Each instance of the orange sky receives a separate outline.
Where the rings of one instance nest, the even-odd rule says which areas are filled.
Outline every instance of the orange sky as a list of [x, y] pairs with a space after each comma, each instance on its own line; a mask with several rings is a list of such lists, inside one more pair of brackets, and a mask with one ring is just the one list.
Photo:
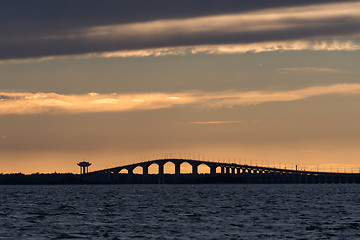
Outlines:
[[[29, 26], [40, 31], [32, 37], [25, 37], [24, 19], [14, 20], [13, 29], [7, 26], [8, 34], [0, 44], [0, 48], [4, 53], [0, 58], [0, 173], [69, 172], [78, 173], [77, 162], [85, 160], [93, 163], [89, 171], [158, 158], [184, 156], [212, 161], [231, 161], [240, 163], [292, 168], [297, 165], [307, 169], [359, 172], [360, 140], [360, 65], [359, 1], [307, 5], [294, 3], [282, 6], [270, 6], [261, 1], [264, 6], [252, 6], [249, 2], [248, 10], [226, 10], [185, 13], [175, 18], [166, 15], [148, 16], [135, 15], [131, 19], [104, 18], [99, 12], [98, 21], [90, 19], [72, 27], [63, 18], [47, 20], [58, 23], [59, 30], [45, 26], [38, 28], [39, 20], [28, 18]], [[23, 50], [13, 45], [15, 37]]]

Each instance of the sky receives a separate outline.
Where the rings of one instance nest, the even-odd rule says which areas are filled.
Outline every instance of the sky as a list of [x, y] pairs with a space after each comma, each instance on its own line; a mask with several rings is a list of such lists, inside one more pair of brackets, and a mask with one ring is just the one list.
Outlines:
[[234, 0], [186, 0], [178, 1], [156, 0], [133, 0], [111, 1], [73, 0], [51, 1], [4, 0], [0, 5], [0, 173], [78, 172], [77, 161], [91, 161], [90, 171], [158, 158], [186, 158], [292, 168], [296, 165], [309, 170], [360, 172], [360, 139], [360, 1], [306, 0], [260, 0], [256, 1]]

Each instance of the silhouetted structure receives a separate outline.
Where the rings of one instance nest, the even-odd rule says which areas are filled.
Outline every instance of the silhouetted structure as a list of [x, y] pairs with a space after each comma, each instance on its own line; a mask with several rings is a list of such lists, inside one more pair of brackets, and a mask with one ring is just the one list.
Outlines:
[[[360, 183], [360, 174], [348, 173], [319, 172], [311, 171], [294, 170], [256, 166], [244, 165], [233, 163], [212, 162], [186, 159], [159, 159], [127, 165], [91, 172], [85, 175], [83, 180], [87, 182], [100, 183]], [[164, 174], [164, 165], [169, 162], [175, 164], [175, 174]], [[193, 171], [189, 174], [181, 174], [180, 168], [182, 163], [187, 163], [191, 165]], [[210, 173], [206, 174], [198, 174], [198, 168], [201, 164], [209, 167]], [[158, 165], [158, 174], [149, 174], [148, 169], [153, 164]], [[142, 174], [136, 174], [133, 172], [136, 167], [142, 167]], [[123, 169], [127, 170], [127, 174], [119, 174]]]
[[84, 176], [85, 175], [80, 175], [69, 173], [56, 173], [48, 174], [40, 173], [28, 174], [28, 175], [20, 173], [17, 173], [13, 174], [0, 174], [0, 185], [6, 184], [13, 185], [39, 184], [81, 184], [88, 183], [83, 181], [82, 176]]
[[83, 174], [88, 173], [88, 168], [91, 164], [91, 163], [84, 161], [80, 162], [76, 164], [80, 167], [80, 174]]

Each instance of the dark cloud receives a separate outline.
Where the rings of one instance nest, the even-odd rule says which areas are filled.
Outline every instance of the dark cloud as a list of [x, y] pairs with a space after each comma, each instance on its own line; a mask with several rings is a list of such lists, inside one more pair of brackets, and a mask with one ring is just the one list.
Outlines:
[[[218, 34], [217, 32], [201, 34], [195, 33], [191, 35], [174, 33], [163, 36], [140, 38], [136, 36], [113, 38], [108, 37], [93, 39], [78, 34], [81, 30], [99, 26], [140, 22], [162, 19], [179, 19], [193, 17], [245, 12], [255, 10], [285, 6], [300, 6], [308, 4], [340, 2], [333, 0], [296, 0], [292, 1], [276, 0], [249, 1], [239, 0], [188, 0], [176, 1], [160, 0], [94, 1], [83, 0], [73, 1], [32, 1], [25, 0], [21, 1], [2, 1], [0, 11], [0, 27], [1, 31], [0, 46], [0, 59], [5, 59], [78, 54], [92, 52], [110, 51], [185, 45], [200, 44], [240, 43], [299, 38], [332, 34], [339, 35], [352, 33], [359, 28], [359, 23], [349, 18], [341, 18], [305, 28], [301, 27], [288, 30], [247, 32]], [[70, 34], [76, 34], [74, 38], [65, 37]]]
[[20, 29], [25, 31], [40, 30], [44, 29], [49, 30], [60, 30], [53, 27], [67, 29], [88, 26], [114, 24], [134, 22], [168, 18], [181, 18], [238, 12], [268, 8], [283, 6], [296, 6], [309, 4], [339, 2], [336, 0], [294, 0], [290, 1], [284, 0], [259, 0], [255, 1], [243, 0], [183, 0], [179, 1], [157, 0], [105, 0], [101, 1], [95, 0], [57, 0], [53, 1], [43, 0], [10, 0], [1, 2], [0, 15], [0, 26], [4, 29]]

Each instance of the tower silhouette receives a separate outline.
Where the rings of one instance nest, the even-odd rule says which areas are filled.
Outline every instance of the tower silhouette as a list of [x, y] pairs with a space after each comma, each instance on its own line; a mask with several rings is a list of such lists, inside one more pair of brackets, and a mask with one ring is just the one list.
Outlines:
[[80, 167], [80, 174], [83, 174], [88, 173], [88, 167], [92, 164], [89, 162], [83, 161], [76, 164]]

